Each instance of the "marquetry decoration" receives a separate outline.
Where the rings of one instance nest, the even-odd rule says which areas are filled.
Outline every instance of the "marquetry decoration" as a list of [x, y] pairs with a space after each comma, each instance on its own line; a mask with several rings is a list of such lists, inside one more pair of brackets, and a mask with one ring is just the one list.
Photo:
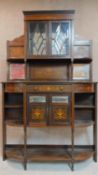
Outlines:
[[33, 106], [31, 112], [31, 119], [34, 120], [40, 121], [44, 120], [45, 114], [45, 108], [44, 107], [36, 106], [38, 107]]
[[78, 84], [73, 84], [73, 88], [74, 92], [94, 92], [94, 84], [88, 83], [87, 84], [77, 83]]
[[24, 88], [24, 84], [22, 82], [20, 83], [11, 83], [5, 84], [5, 92], [10, 92], [8, 93], [13, 92], [23, 92]]
[[59, 121], [57, 122], [62, 121], [66, 121], [68, 117], [68, 109], [66, 105], [64, 107], [62, 106], [58, 106], [54, 107], [54, 105], [52, 109], [53, 115], [53, 120], [55, 121]]
[[27, 92], [71, 92], [72, 90], [72, 86], [68, 84], [69, 85], [65, 84], [67, 85], [29, 85], [27, 88]]

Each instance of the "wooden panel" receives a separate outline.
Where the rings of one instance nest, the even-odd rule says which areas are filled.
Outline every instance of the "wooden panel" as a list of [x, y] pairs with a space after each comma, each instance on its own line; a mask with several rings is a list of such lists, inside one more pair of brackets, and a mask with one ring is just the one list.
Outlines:
[[38, 65], [40, 66], [35, 65], [30, 67], [30, 79], [33, 80], [57, 80], [55, 81], [60, 80], [67, 80], [68, 78], [68, 70], [66, 66], [60, 65], [50, 65], [46, 64], [48, 65]]
[[5, 84], [5, 90], [4, 88], [5, 92], [23, 92], [24, 86], [24, 84], [22, 83], [18, 83], [20, 84], [14, 83], [15, 84], [11, 83], [7, 83], [9, 84]]
[[23, 46], [24, 44], [24, 35], [23, 35], [21, 36], [20, 36], [11, 41], [8, 41], [8, 45], [11, 46]]
[[15, 40], [9, 41], [7, 42], [8, 52], [8, 59], [11, 58], [24, 58], [24, 35], [23, 35], [19, 37], [14, 39]]
[[85, 84], [79, 83], [81, 84], [74, 84], [73, 87], [73, 91], [76, 92], [94, 92], [94, 84]]
[[51, 101], [50, 114], [50, 124], [55, 125], [67, 125], [67, 124], [69, 125], [71, 118], [71, 112], [70, 108], [71, 108], [70, 96], [69, 94], [66, 94], [62, 95], [54, 95], [51, 97]]
[[27, 92], [72, 92], [72, 86], [70, 85], [28, 85], [27, 88]]
[[18, 46], [16, 47], [17, 46], [13, 47], [15, 46], [11, 47], [13, 46], [9, 47], [9, 57], [12, 58], [24, 58], [24, 47], [22, 46], [20, 47]]

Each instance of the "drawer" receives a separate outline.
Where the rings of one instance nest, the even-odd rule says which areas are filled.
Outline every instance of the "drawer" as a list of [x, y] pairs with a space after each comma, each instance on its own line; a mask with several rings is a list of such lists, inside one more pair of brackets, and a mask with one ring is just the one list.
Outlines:
[[72, 86], [70, 85], [28, 85], [27, 88], [27, 92], [71, 92], [72, 90]]
[[79, 84], [74, 84], [73, 87], [73, 91], [76, 92], [94, 92], [94, 84], [83, 84], [79, 83], [81, 84], [77, 83]]
[[7, 83], [9, 84], [5, 84], [5, 92], [23, 92], [24, 84], [22, 83]]

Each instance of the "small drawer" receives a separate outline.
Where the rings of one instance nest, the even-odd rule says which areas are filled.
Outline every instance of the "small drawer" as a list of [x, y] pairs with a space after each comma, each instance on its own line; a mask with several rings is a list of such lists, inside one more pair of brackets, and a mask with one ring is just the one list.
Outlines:
[[70, 85], [30, 85], [28, 86], [27, 87], [27, 92], [71, 92], [72, 90], [72, 86]]
[[5, 84], [5, 92], [23, 92], [23, 87], [24, 87], [23, 83], [7, 83], [9, 84]]
[[74, 84], [73, 87], [73, 91], [76, 92], [94, 92], [94, 84], [83, 84], [79, 83], [81, 84]]

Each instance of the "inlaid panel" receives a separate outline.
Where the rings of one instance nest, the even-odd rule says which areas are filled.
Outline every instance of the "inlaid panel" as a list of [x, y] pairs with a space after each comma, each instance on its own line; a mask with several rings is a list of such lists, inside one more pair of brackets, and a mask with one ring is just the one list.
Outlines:
[[32, 106], [31, 113], [30, 114], [32, 122], [36, 121], [34, 122], [40, 122], [45, 120], [45, 107], [43, 106]]
[[76, 92], [94, 92], [94, 84], [92, 84], [86, 83], [88, 84], [84, 83], [86, 84], [79, 83], [75, 83], [77, 84], [73, 84], [73, 91]]
[[70, 95], [65, 95], [63, 96], [52, 96], [51, 103], [51, 112], [50, 116], [51, 120], [51, 124], [56, 125], [62, 125], [69, 124], [70, 122], [71, 112], [70, 114], [71, 109], [70, 111], [71, 108]]
[[5, 90], [4, 88], [5, 92], [23, 92], [24, 88], [24, 84], [22, 83], [9, 83], [5, 84]]
[[60, 92], [58, 93], [63, 92], [72, 92], [72, 86], [68, 84], [69, 85], [65, 84], [67, 85], [27, 85], [27, 92], [49, 92], [47, 93], [56, 92]]
[[47, 109], [46, 96], [40, 95], [29, 94], [28, 97], [28, 106], [27, 104], [28, 112], [28, 123], [31, 123], [32, 125], [36, 124], [40, 124], [39, 125], [44, 123], [45, 124], [47, 120], [47, 115], [46, 111]]
[[55, 106], [57, 107], [53, 106], [52, 109], [53, 116], [53, 120], [57, 122], [58, 121], [59, 122], [64, 121], [64, 123], [67, 119], [68, 114], [67, 105], [66, 107], [64, 106]]
[[9, 56], [11, 59], [18, 58], [24, 58], [25, 56], [24, 50], [24, 46], [19, 46], [21, 47], [17, 46], [10, 46], [9, 49]]

